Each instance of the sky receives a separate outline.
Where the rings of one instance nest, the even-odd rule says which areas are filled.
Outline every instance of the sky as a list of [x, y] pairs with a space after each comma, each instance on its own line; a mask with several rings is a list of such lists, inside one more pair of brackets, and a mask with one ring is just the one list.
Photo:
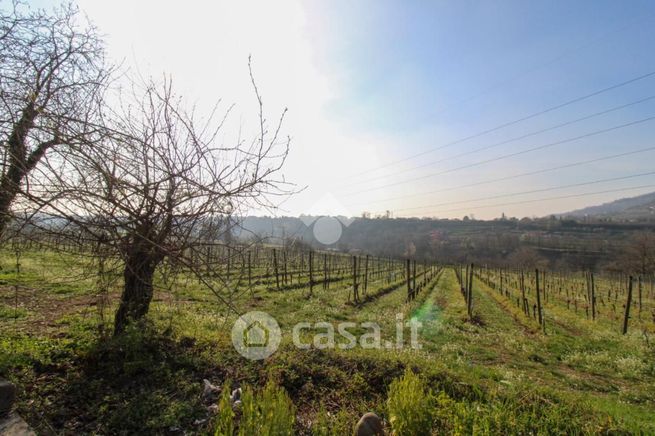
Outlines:
[[[269, 123], [274, 125], [284, 108], [289, 108], [282, 132], [292, 138], [290, 152], [283, 170], [285, 180], [295, 183], [298, 193], [279, 203], [278, 215], [321, 214], [354, 216], [391, 212], [393, 216], [490, 219], [501, 216], [545, 216], [655, 190], [655, 118], [655, 77], [655, 21], [655, 3], [651, 1], [399, 1], [376, 0], [176, 1], [78, 0], [78, 4], [105, 37], [109, 57], [132, 76], [159, 77], [170, 75], [178, 92], [200, 108], [209, 108], [220, 99], [223, 109], [235, 103], [222, 140], [234, 141], [240, 133], [256, 134], [257, 107], [248, 72], [248, 56], [252, 56], [253, 70]], [[48, 0], [34, 0], [30, 6], [49, 8], [56, 4]]]

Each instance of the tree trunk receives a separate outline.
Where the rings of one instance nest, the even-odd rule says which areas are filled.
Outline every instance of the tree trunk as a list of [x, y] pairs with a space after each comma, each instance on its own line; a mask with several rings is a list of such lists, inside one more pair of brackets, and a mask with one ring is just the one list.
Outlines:
[[26, 141], [28, 133], [33, 126], [37, 113], [33, 103], [29, 103], [23, 111], [20, 118], [13, 127], [6, 144], [8, 155], [5, 162], [7, 170], [0, 182], [0, 235], [2, 235], [10, 219], [9, 209], [17, 194], [21, 183], [27, 171], [26, 165], [27, 158]]
[[14, 125], [5, 146], [8, 154], [4, 163], [6, 171], [0, 179], [0, 237], [4, 234], [11, 217], [10, 208], [20, 190], [20, 186], [26, 176], [36, 165], [45, 154], [48, 149], [59, 142], [59, 138], [56, 137], [48, 141], [39, 144], [29, 153], [26, 144], [28, 134], [33, 127], [35, 120], [39, 113], [33, 102], [29, 102], [23, 110], [20, 118]]
[[10, 214], [10, 207], [17, 194], [16, 184], [8, 177], [4, 177], [0, 186], [0, 237], [4, 234], [6, 228], [9, 223], [11, 217]]
[[153, 295], [153, 278], [156, 267], [159, 262], [152, 254], [141, 250], [136, 250], [129, 254], [125, 264], [124, 275], [124, 287], [119, 307], [116, 313], [114, 334], [118, 335], [122, 333], [129, 322], [141, 319], [147, 314]]

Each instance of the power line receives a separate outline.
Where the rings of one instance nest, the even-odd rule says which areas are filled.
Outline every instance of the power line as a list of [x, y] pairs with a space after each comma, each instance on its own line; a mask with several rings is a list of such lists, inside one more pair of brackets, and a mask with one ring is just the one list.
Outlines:
[[414, 181], [420, 180], [458, 171], [478, 166], [516, 156], [526, 154], [535, 151], [546, 149], [555, 146], [602, 134], [654, 120], [655, 116], [651, 116], [634, 121], [591, 132], [571, 138], [544, 144], [527, 149], [507, 154], [461, 166], [439, 172], [416, 177], [401, 181], [375, 187], [346, 194], [343, 196], [350, 196], [404, 184]]
[[[540, 174], [573, 167], [604, 161], [651, 151], [655, 151], [655, 146], [645, 148], [617, 154], [610, 155], [592, 159], [580, 161], [558, 166], [506, 176], [498, 178], [492, 179], [451, 187], [438, 189], [416, 194], [410, 194], [371, 201], [365, 204], [371, 204], [404, 199], [412, 197], [422, 196], [432, 194], [452, 191], [460, 189], [490, 184], [496, 182], [510, 180], [523, 177]], [[352, 207], [361, 206], [361, 202], [357, 204], [347, 204], [346, 207]]]
[[361, 183], [366, 183], [395, 176], [407, 172], [416, 170], [427, 167], [450, 160], [490, 149], [513, 142], [571, 125], [626, 108], [655, 99], [655, 96], [651, 96], [617, 106], [579, 118], [535, 131], [516, 137], [505, 140], [489, 145], [481, 147], [445, 158], [398, 171], [394, 173], [378, 176], [358, 182]]
[[588, 99], [596, 96], [628, 85], [655, 75], [655, 70], [647, 73], [627, 80], [575, 98], [519, 118], [496, 126], [441, 145], [388, 163], [362, 172], [352, 177], [357, 177], [384, 168], [431, 153], [435, 151], [461, 143], [502, 129], [559, 109]]
[[584, 197], [591, 195], [595, 195], [628, 191], [632, 190], [650, 188], [655, 188], [655, 184], [651, 184], [617, 189], [600, 191], [578, 194], [565, 195], [561, 196], [550, 197], [521, 201], [496, 204], [476, 206], [442, 210], [439, 212], [451, 212], [474, 209], [490, 208], [524, 204], [555, 200]]
[[452, 201], [428, 205], [411, 207], [398, 209], [394, 209], [394, 211], [401, 211], [423, 209], [448, 205], [457, 204], [502, 198], [550, 191], [575, 187], [585, 186], [602, 183], [612, 182], [647, 176], [655, 174], [655, 170], [650, 172], [642, 173], [632, 175], [609, 178], [595, 180], [546, 188], [510, 193], [475, 198], [473, 199]]

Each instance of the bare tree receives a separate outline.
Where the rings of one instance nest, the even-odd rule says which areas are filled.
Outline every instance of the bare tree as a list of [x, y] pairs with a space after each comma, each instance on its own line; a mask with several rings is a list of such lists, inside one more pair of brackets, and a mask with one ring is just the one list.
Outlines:
[[4, 233], [11, 216], [10, 208], [25, 185], [28, 176], [48, 152], [54, 147], [83, 142], [94, 126], [99, 100], [111, 71], [105, 66], [103, 45], [94, 27], [84, 21], [76, 8], [71, 5], [65, 5], [49, 14], [41, 10], [32, 11], [19, 3], [13, 3], [10, 11], [0, 12], [0, 131], [2, 147], [0, 182], [0, 236]]
[[643, 231], [636, 234], [630, 238], [619, 257], [618, 263], [623, 270], [628, 273], [634, 273], [644, 275], [655, 273], [655, 232]]
[[62, 232], [66, 228], [76, 229], [82, 236], [81, 242], [91, 246], [99, 244], [109, 247], [115, 258], [120, 259], [123, 271], [123, 291], [115, 319], [114, 334], [120, 334], [130, 321], [142, 318], [148, 311], [153, 295], [153, 280], [156, 270], [165, 261], [180, 265], [212, 290], [226, 305], [230, 303], [210, 280], [207, 265], [200, 266], [208, 243], [218, 243], [206, 240], [208, 226], [219, 223], [251, 206], [270, 208], [275, 206], [272, 196], [287, 194], [289, 185], [277, 176], [287, 156], [289, 139], [278, 140], [284, 113], [271, 133], [267, 129], [258, 92], [255, 88], [260, 107], [258, 132], [252, 141], [237, 140], [233, 146], [219, 144], [218, 135], [230, 110], [221, 119], [213, 115], [201, 123], [193, 111], [188, 111], [173, 91], [169, 80], [162, 84], [148, 83], [143, 94], [118, 112], [107, 117], [105, 133], [99, 140], [103, 146], [79, 147], [69, 153], [55, 154], [46, 158], [50, 171], [44, 172], [44, 189], [32, 198], [40, 206], [39, 211], [57, 218], [56, 231]]
[[546, 269], [548, 265], [548, 261], [537, 252], [534, 248], [528, 247], [519, 247], [510, 254], [507, 258], [508, 265], [527, 270], [536, 268], [541, 269]]

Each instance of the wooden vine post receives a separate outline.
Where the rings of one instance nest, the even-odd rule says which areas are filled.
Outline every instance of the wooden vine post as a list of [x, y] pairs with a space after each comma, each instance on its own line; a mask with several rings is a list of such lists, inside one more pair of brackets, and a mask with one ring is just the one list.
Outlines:
[[411, 285], [410, 266], [410, 259], [406, 259], [406, 275], [407, 295], [407, 301], [411, 301], [412, 293]]
[[358, 290], [357, 275], [357, 256], [353, 256], [352, 258], [353, 278], [353, 299], [355, 303], [359, 302]]
[[287, 269], [287, 254], [286, 250], [283, 250], [282, 255], [283, 253], [283, 282], [285, 286], [288, 284], [288, 279], [287, 274], [288, 270]]
[[623, 335], [627, 334], [628, 328], [628, 322], [630, 314], [630, 308], [632, 301], [633, 276], [630, 276], [629, 278], [627, 296], [627, 301], [625, 307], [624, 319], [623, 324], [622, 333]]
[[366, 255], [365, 260], [365, 270], [363, 288], [363, 294], [366, 295], [367, 291], [368, 284], [369, 268], [369, 255]]
[[278, 268], [277, 251], [276, 249], [273, 249], [273, 259], [274, 271], [276, 283], [276, 289], [278, 290], [280, 289], [279, 274]]
[[328, 289], [329, 278], [328, 277], [327, 254], [324, 254], [323, 259], [324, 260], [323, 265], [323, 270], [324, 268], [323, 275], [323, 290]]
[[593, 272], [590, 272], [590, 295], [592, 314], [592, 320], [595, 320], [596, 316], [596, 310], [595, 285]]
[[529, 317], [529, 308], [525, 290], [525, 283], [524, 272], [525, 271], [521, 270], [520, 280], [520, 284], [522, 297], [522, 305], [525, 315]]
[[641, 275], [639, 276], [638, 277], [638, 303], [639, 317], [641, 317], [642, 307], [642, 279]]
[[542, 308], [540, 290], [539, 275], [539, 271], [537, 268], [535, 271], [535, 281], [536, 295], [537, 305], [538, 319], [539, 323], [542, 327], [543, 332], [545, 333], [545, 323], [543, 317], [543, 313]]
[[249, 287], [252, 287], [252, 278], [251, 259], [251, 253], [252, 252], [248, 251], [247, 258], [248, 277], [248, 281]]
[[309, 286], [310, 290], [309, 295], [311, 296], [313, 293], [314, 280], [313, 271], [313, 252], [309, 250]]
[[413, 266], [412, 271], [413, 269], [412, 276], [413, 274], [412, 283], [412, 298], [413, 300], [416, 296], [416, 295], [418, 288], [417, 289], [416, 275], [416, 260], [413, 260]]
[[469, 319], [472, 319], [472, 290], [473, 274], [474, 264], [471, 264], [467, 272], [468, 273], [467, 282], [466, 300], [467, 308], [467, 312]]
[[230, 278], [231, 272], [231, 259], [232, 255], [230, 247], [228, 247], [227, 250], [227, 270], [226, 274], [228, 279]]

